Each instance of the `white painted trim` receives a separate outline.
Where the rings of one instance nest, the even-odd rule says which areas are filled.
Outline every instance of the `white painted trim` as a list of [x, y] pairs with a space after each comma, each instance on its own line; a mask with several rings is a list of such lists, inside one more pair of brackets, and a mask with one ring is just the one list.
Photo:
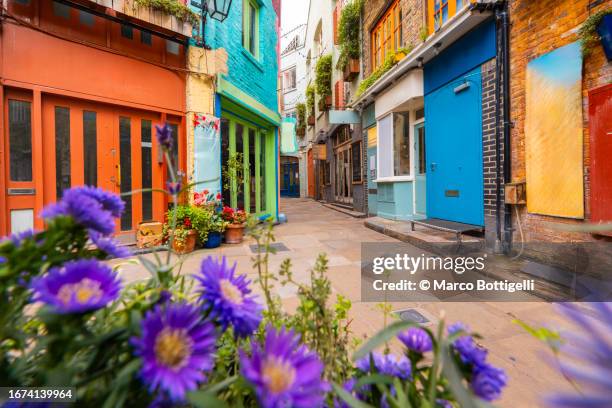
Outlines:
[[395, 176], [393, 177], [389, 177], [381, 178], [374, 180], [372, 181], [374, 182], [379, 183], [383, 183], [404, 182], [409, 182], [414, 181], [414, 177], [412, 176]]

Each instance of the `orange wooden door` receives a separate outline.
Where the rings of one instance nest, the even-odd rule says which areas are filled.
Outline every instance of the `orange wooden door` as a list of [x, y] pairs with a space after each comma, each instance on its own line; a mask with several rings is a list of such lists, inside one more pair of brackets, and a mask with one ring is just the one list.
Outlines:
[[[591, 187], [590, 191], [591, 205], [591, 221], [597, 223], [607, 223], [612, 222], [612, 159], [612, 119], [612, 85], [606, 85], [589, 92], [589, 111], [591, 158]], [[612, 231], [605, 234], [612, 235]]]
[[153, 133], [154, 125], [160, 121], [159, 114], [98, 103], [51, 96], [46, 96], [43, 101], [43, 142], [45, 154], [44, 167], [45, 180], [44, 199], [45, 203], [53, 202], [60, 198], [62, 191], [68, 188], [81, 185], [93, 185], [120, 195], [134, 191], [132, 195], [123, 195], [126, 207], [123, 217], [117, 222], [116, 233], [132, 234], [140, 222], [154, 220], [163, 221], [164, 197], [149, 192], [143, 193], [141, 189], [161, 188], [163, 184], [162, 165], [156, 158], [157, 153]]
[[3, 103], [4, 109], [4, 148], [3, 156], [5, 181], [5, 213], [0, 215], [3, 224], [0, 229], [4, 233], [8, 234], [34, 228], [37, 210], [36, 206], [35, 165], [36, 156], [34, 152], [35, 146], [33, 135], [33, 119], [34, 115], [32, 94], [11, 90], [6, 90]]
[[315, 175], [314, 166], [313, 149], [308, 150], [307, 159], [308, 186], [308, 196], [314, 199], [315, 193]]

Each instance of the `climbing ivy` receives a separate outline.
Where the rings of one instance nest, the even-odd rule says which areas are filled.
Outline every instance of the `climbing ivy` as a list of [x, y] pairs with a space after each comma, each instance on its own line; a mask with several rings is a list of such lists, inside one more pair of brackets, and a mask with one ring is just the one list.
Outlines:
[[582, 55], [586, 57], [591, 54], [592, 51], [595, 44], [600, 38], [597, 32], [597, 28], [605, 16], [612, 13], [612, 9], [608, 9], [606, 10], [602, 10], [590, 16], [583, 24], [579, 30], [578, 34], [581, 41]]
[[411, 45], [406, 48], [400, 48], [394, 53], [389, 54], [385, 59], [382, 65], [360, 83], [355, 96], [357, 98], [370, 87], [388, 71], [396, 64], [401, 60], [400, 55], [407, 55], [415, 48]]
[[134, 6], [149, 7], [173, 16], [183, 21], [190, 23], [194, 25], [198, 23], [200, 19], [199, 15], [193, 11], [188, 6], [177, 0], [134, 0]]
[[315, 89], [313, 85], [309, 84], [306, 89], [306, 110], [308, 115], [314, 115], [315, 97]]
[[365, 0], [353, 0], [342, 9], [338, 29], [338, 34], [340, 53], [339, 59], [337, 65], [338, 69], [344, 70], [350, 59], [359, 59], [361, 55], [360, 28], [360, 19], [363, 6]]
[[[297, 122], [296, 129], [300, 131], [305, 130], [306, 126], [306, 105], [301, 102], [296, 104], [296, 110]], [[301, 136], [303, 136], [303, 133], [300, 133]]]
[[316, 79], [315, 77], [316, 92], [319, 96], [323, 98], [332, 94], [332, 55], [328, 53], [327, 55], [321, 56], [317, 62], [316, 67]]

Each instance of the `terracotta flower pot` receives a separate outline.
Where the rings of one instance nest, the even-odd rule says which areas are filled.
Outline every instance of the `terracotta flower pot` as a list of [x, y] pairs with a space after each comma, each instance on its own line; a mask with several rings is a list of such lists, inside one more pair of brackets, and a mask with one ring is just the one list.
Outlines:
[[180, 240], [172, 239], [172, 246], [175, 253], [180, 254], [186, 254], [194, 251], [196, 243], [197, 237], [197, 230], [189, 230], [186, 237]]
[[244, 223], [242, 224], [229, 224], [225, 231], [225, 242], [229, 244], [238, 244], [243, 241], [245, 225]]

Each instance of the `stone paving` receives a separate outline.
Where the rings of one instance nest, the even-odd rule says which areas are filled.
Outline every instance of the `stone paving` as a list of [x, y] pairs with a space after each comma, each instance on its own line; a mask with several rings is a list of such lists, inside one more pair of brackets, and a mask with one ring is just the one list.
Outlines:
[[[449, 322], [460, 321], [467, 323], [475, 331], [483, 335], [482, 345], [489, 348], [490, 362], [507, 370], [509, 383], [502, 399], [496, 405], [503, 407], [530, 407], [543, 406], [543, 397], [552, 390], [571, 389], [560, 374], [546, 359], [550, 354], [540, 342], [526, 333], [512, 321], [515, 317], [535, 326], [545, 326], [556, 329], [568, 329], [568, 323], [557, 313], [554, 306], [534, 298], [534, 302], [508, 303], [481, 302], [475, 303], [430, 303], [418, 302], [392, 303], [393, 311], [413, 307], [430, 319], [433, 326], [443, 313]], [[285, 258], [291, 258], [295, 277], [299, 281], [308, 283], [310, 271], [319, 253], [327, 253], [329, 260], [329, 274], [334, 291], [347, 297], [353, 302], [351, 327], [356, 336], [365, 338], [383, 327], [383, 316], [377, 303], [360, 302], [360, 243], [365, 242], [399, 242], [394, 239], [364, 227], [364, 221], [324, 207], [315, 201], [307, 199], [282, 199], [280, 210], [288, 216], [288, 223], [274, 227], [277, 242], [284, 244], [289, 251], [281, 251], [270, 257], [270, 266], [274, 272]], [[236, 245], [225, 245], [215, 250], [199, 250], [185, 257], [181, 272], [187, 274], [196, 272], [202, 259], [210, 255], [216, 256], [223, 255], [237, 264], [238, 272], [247, 274], [253, 278], [251, 241]], [[141, 266], [131, 262], [123, 262], [120, 269], [125, 280], [132, 281], [144, 278], [147, 273]], [[277, 291], [288, 311], [292, 310], [297, 302], [294, 289], [279, 287]], [[424, 251], [415, 247], [415, 253], [420, 255]]]

